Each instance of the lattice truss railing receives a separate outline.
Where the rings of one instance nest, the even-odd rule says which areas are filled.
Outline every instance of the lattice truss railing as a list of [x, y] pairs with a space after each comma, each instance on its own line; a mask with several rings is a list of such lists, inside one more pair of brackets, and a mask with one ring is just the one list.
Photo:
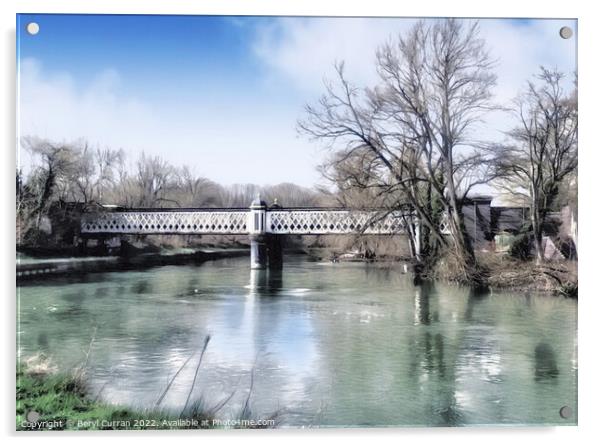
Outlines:
[[188, 211], [186, 212], [110, 212], [85, 215], [82, 220], [81, 229], [82, 233], [158, 234], [165, 233], [218, 234], [248, 234], [248, 223], [249, 211]]
[[355, 233], [378, 234], [397, 234], [405, 231], [405, 221], [401, 212], [384, 215], [378, 212], [364, 211], [306, 210], [286, 210], [276, 211], [272, 210], [267, 213], [267, 231], [276, 234], [344, 234]]
[[[198, 211], [146, 212], [142, 211], [122, 212], [103, 212], [84, 215], [81, 224], [82, 233], [150, 234], [249, 234], [251, 212], [242, 210], [206, 211]], [[397, 212], [386, 214], [374, 211], [332, 210], [270, 210], [266, 212], [266, 232], [277, 234], [345, 234], [359, 233], [374, 234], [391, 234], [404, 233], [406, 220], [411, 221], [412, 215]], [[442, 233], [449, 234], [447, 220], [441, 222]]]

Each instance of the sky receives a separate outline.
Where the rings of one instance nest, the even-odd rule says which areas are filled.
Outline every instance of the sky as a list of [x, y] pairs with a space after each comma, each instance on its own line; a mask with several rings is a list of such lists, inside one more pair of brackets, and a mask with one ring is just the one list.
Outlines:
[[[417, 20], [412, 18], [324, 18], [290, 17], [69, 15], [20, 14], [17, 18], [18, 136], [37, 136], [57, 141], [70, 141], [82, 138], [100, 147], [123, 148], [132, 162], [143, 152], [160, 156], [178, 166], [187, 165], [197, 174], [223, 184], [252, 183], [263, 185], [290, 182], [309, 187], [323, 182], [316, 168], [327, 154], [323, 145], [297, 133], [296, 122], [304, 116], [304, 105], [315, 103], [324, 91], [324, 80], [334, 78], [334, 61], [344, 61], [349, 80], [359, 86], [373, 86], [377, 80], [374, 68], [374, 52], [380, 44], [409, 29]], [[480, 21], [481, 36], [486, 39], [492, 55], [497, 61], [498, 82], [494, 91], [496, 103], [507, 104], [541, 66], [556, 68], [566, 73], [576, 72], [576, 20], [485, 19]], [[476, 131], [485, 139], [500, 139], [513, 122], [505, 113], [495, 112]], [[559, 28], [569, 25], [575, 33], [571, 40], [559, 38]], [[17, 159], [26, 172], [31, 161], [23, 149]], [[29, 22], [39, 23], [39, 34], [29, 35], [25, 29]]]

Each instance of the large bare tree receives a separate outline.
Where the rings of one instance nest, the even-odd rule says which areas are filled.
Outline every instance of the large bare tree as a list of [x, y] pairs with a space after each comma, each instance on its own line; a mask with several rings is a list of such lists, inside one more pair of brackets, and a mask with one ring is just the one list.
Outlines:
[[29, 208], [20, 208], [26, 218], [31, 222], [30, 226], [39, 232], [41, 220], [45, 215], [54, 199], [61, 198], [65, 195], [64, 187], [69, 182], [64, 180], [72, 175], [73, 167], [73, 145], [68, 143], [58, 143], [35, 137], [26, 137], [21, 140], [23, 145], [32, 155], [36, 162], [28, 182], [28, 189], [31, 196]]
[[176, 185], [175, 181], [176, 169], [166, 161], [158, 156], [148, 156], [143, 152], [136, 163], [135, 184], [137, 185], [139, 194], [136, 206], [141, 207], [153, 207], [158, 206], [162, 207], [166, 205], [170, 207], [174, 206], [179, 207], [180, 205], [177, 201], [168, 197], [168, 192]]
[[[419, 21], [408, 33], [380, 47], [376, 55], [376, 67], [380, 80], [377, 87], [358, 89], [345, 78], [343, 62], [336, 65], [338, 77], [336, 85], [329, 83], [317, 106], [306, 106], [306, 118], [299, 123], [299, 130], [325, 142], [336, 151], [324, 171], [338, 178], [337, 183], [370, 191], [374, 204], [393, 210], [409, 204], [417, 214], [422, 228], [423, 255], [433, 258], [436, 251], [444, 248], [454, 256], [466, 282], [479, 280], [473, 251], [464, 226], [462, 201], [476, 184], [487, 182], [493, 172], [479, 142], [472, 138], [471, 131], [484, 113], [492, 109], [491, 94], [496, 78], [492, 70], [494, 64], [479, 33], [478, 22], [470, 23], [453, 19], [431, 21]], [[444, 220], [452, 235], [448, 239], [440, 232]]]
[[513, 193], [526, 195], [530, 204], [530, 218], [537, 261], [541, 263], [545, 259], [542, 241], [544, 223], [548, 214], [554, 205], [564, 181], [577, 170], [577, 100], [576, 89], [567, 93], [563, 87], [564, 75], [556, 70], [549, 70], [542, 67], [535, 80], [528, 83], [526, 90], [515, 100], [514, 113], [519, 125], [509, 132], [510, 142], [496, 147], [498, 159], [498, 167], [503, 180], [501, 184]]

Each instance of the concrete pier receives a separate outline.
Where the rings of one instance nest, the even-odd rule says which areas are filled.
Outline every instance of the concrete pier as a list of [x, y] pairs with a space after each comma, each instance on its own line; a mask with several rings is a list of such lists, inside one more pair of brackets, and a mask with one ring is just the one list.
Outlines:
[[267, 205], [258, 195], [251, 204], [250, 208], [248, 225], [249, 229], [251, 269], [266, 269], [268, 260], [267, 245], [266, 222], [266, 213]]
[[250, 253], [251, 269], [266, 269], [268, 262], [268, 255], [266, 239], [266, 234], [255, 234], [250, 236]]
[[267, 234], [267, 243], [268, 265], [270, 269], [277, 270], [282, 269], [283, 265], [283, 261], [282, 242], [281, 235]]

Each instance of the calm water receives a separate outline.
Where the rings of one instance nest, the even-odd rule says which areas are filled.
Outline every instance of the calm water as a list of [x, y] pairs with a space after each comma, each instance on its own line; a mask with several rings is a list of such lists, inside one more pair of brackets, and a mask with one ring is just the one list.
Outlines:
[[[397, 266], [309, 262], [303, 257], [288, 257], [283, 273], [250, 272], [247, 258], [211, 262], [198, 266], [173, 266], [140, 271], [88, 275], [80, 279], [53, 279], [42, 285], [27, 285], [20, 288], [20, 348], [23, 358], [42, 350], [64, 370], [81, 364], [94, 334], [88, 365], [93, 391], [106, 401], [138, 407], [151, 407], [176, 371], [201, 345], [206, 334], [212, 335], [198, 375], [196, 392], [210, 408], [235, 392], [218, 416], [227, 419], [236, 418], [252, 386], [249, 403], [255, 418], [265, 418], [280, 409], [282, 425], [343, 426], [506, 424], [576, 424], [577, 391], [577, 301], [547, 296], [529, 296], [506, 293], [474, 295], [466, 289], [439, 285], [415, 287]], [[196, 367], [198, 353], [181, 372], [162, 405], [179, 413], [186, 398]], [[574, 410], [568, 421], [559, 417], [559, 409], [566, 404]]]

